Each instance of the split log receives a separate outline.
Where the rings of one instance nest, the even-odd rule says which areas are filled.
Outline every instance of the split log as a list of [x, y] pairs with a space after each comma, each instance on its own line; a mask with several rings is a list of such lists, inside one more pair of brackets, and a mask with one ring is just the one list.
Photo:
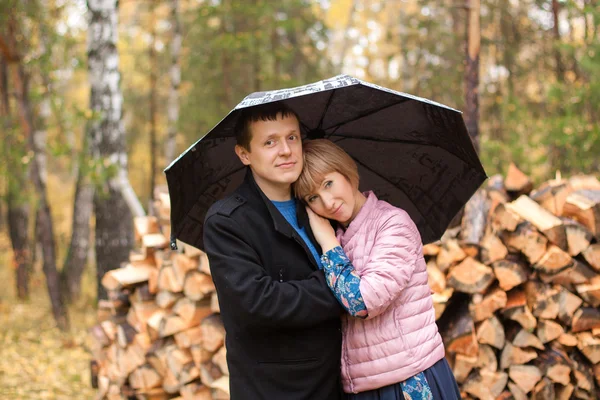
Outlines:
[[500, 204], [493, 210], [491, 219], [492, 225], [495, 231], [504, 231], [513, 232], [522, 221], [519, 215], [514, 212], [507, 207], [506, 204]]
[[180, 392], [183, 400], [212, 400], [211, 389], [199, 382], [191, 382], [181, 387]]
[[162, 378], [158, 372], [149, 364], [145, 364], [134, 370], [129, 378], [129, 382], [134, 389], [139, 389], [144, 391], [149, 389], [156, 388], [161, 386]]
[[535, 317], [547, 319], [553, 319], [557, 317], [559, 312], [559, 303], [560, 291], [543, 283], [535, 281], [529, 281], [524, 286], [527, 304]]
[[505, 307], [507, 302], [507, 297], [506, 292], [498, 288], [490, 291], [487, 295], [483, 296], [480, 294], [473, 295], [471, 303], [469, 305], [469, 310], [475, 322], [479, 322], [492, 317], [496, 311]]
[[492, 265], [494, 273], [499, 283], [500, 288], [507, 291], [527, 281], [529, 274], [527, 266], [523, 263], [517, 260], [502, 259], [495, 262]]
[[530, 197], [548, 211], [557, 216], [562, 215], [563, 206], [567, 196], [572, 190], [566, 181], [551, 180], [543, 184], [536, 190], [530, 194]]
[[470, 357], [477, 357], [479, 350], [479, 345], [477, 341], [475, 328], [472, 317], [470, 316], [467, 303], [457, 305], [452, 316], [445, 316], [439, 320], [440, 330], [445, 346], [447, 352], [461, 354]]
[[521, 195], [518, 199], [505, 206], [517, 214], [523, 219], [529, 222], [547, 237], [550, 241], [563, 250], [567, 250], [567, 242], [565, 228], [561, 220], [551, 213], [546, 210], [529, 197], [525, 195]]
[[500, 369], [504, 370], [509, 368], [512, 365], [518, 365], [525, 364], [537, 357], [537, 353], [535, 350], [525, 349], [513, 346], [508, 340], [505, 345], [502, 349], [500, 360]]
[[146, 248], [163, 249], [167, 247], [169, 243], [166, 237], [161, 233], [154, 233], [150, 234], [147, 234], [142, 237], [142, 248]]
[[226, 350], [225, 345], [218, 350], [212, 358], [212, 362], [226, 375], [229, 375], [229, 371], [227, 362], [226, 357]]
[[596, 308], [586, 307], [580, 307], [574, 314], [572, 320], [571, 329], [573, 333], [576, 333], [597, 328], [600, 328], [600, 310]]
[[186, 255], [180, 253], [176, 254], [172, 257], [172, 266], [174, 275], [177, 280], [179, 285], [183, 287], [185, 279], [187, 272], [193, 270], [197, 270], [199, 266], [199, 262], [197, 259], [189, 257]]
[[498, 363], [496, 355], [496, 351], [489, 345], [481, 344], [479, 347], [479, 354], [477, 358], [477, 362], [476, 367], [480, 369], [487, 370], [495, 373], [498, 369]]
[[532, 400], [541, 400], [554, 399], [555, 395], [554, 384], [550, 379], [546, 378], [542, 378], [542, 380], [536, 384], [532, 392], [531, 397]]
[[440, 293], [444, 291], [446, 287], [446, 278], [444, 274], [437, 266], [435, 260], [429, 260], [427, 263], [428, 282], [432, 291], [435, 293]]
[[567, 355], [555, 350], [549, 348], [539, 354], [535, 361], [535, 365], [539, 368], [542, 374], [547, 377], [553, 382], [563, 385], [569, 384], [570, 380], [571, 368], [570, 368]]
[[555, 245], [549, 245], [545, 254], [533, 266], [534, 269], [546, 274], [553, 275], [562, 271], [572, 266], [573, 261], [570, 255]]
[[473, 369], [477, 364], [477, 357], [472, 357], [461, 354], [456, 354], [452, 371], [458, 383], [464, 383], [467, 378]]
[[506, 318], [516, 321], [525, 329], [529, 331], [533, 330], [537, 325], [537, 321], [531, 312], [527, 305], [525, 293], [520, 289], [516, 288], [507, 293], [507, 304], [502, 311], [502, 315]]
[[512, 339], [511, 342], [514, 346], [521, 348], [525, 348], [530, 347], [536, 348], [540, 350], [544, 350], [544, 345], [538, 337], [524, 329], [520, 328], [515, 332], [517, 332]]
[[575, 256], [579, 254], [584, 250], [589, 247], [593, 236], [589, 229], [582, 224], [570, 218], [561, 218], [565, 227], [568, 251], [571, 256]]
[[175, 293], [179, 293], [183, 291], [183, 284], [179, 283], [179, 282], [171, 265], [164, 264], [160, 270], [158, 276], [158, 291], [167, 291]]
[[196, 326], [182, 331], [175, 334], [174, 337], [175, 342], [179, 348], [189, 348], [193, 345], [200, 344], [201, 342], [202, 335], [200, 326]]
[[487, 195], [487, 191], [481, 187], [468, 201], [464, 208], [464, 212], [461, 224], [461, 231], [459, 235], [461, 244], [463, 248], [470, 248], [467, 252], [471, 257], [475, 257], [479, 252], [480, 243], [484, 235], [490, 206], [490, 202]]
[[193, 300], [200, 300], [215, 291], [215, 287], [211, 277], [199, 271], [195, 270], [191, 270], [186, 274], [183, 289], [184, 294], [189, 298]]
[[214, 382], [223, 376], [223, 374], [217, 366], [209, 360], [209, 361], [202, 363], [199, 368], [200, 372], [201, 380], [206, 386], [212, 387]]
[[564, 328], [559, 324], [553, 321], [549, 320], [542, 320], [538, 320], [537, 333], [538, 338], [543, 342], [541, 343], [547, 343], [560, 337], [564, 332]]
[[587, 227], [597, 238], [600, 233], [600, 190], [578, 190], [568, 195], [565, 202], [563, 212], [563, 216], [571, 217], [577, 220]]
[[597, 272], [600, 272], [600, 243], [596, 243], [598, 244], [593, 244], [583, 251], [582, 254], [591, 267]]
[[578, 343], [577, 338], [577, 337], [571, 334], [567, 333], [563, 333], [557, 340], [562, 346], [569, 347], [576, 347]]
[[508, 375], [504, 372], [494, 372], [483, 370], [476, 374], [472, 374], [464, 383], [463, 388], [466, 392], [480, 399], [488, 399], [493, 400], [501, 394], [508, 383]]
[[223, 376], [212, 383], [211, 387], [212, 391], [213, 399], [216, 400], [227, 400], [230, 398], [229, 383], [229, 376]]
[[482, 264], [470, 257], [467, 257], [464, 261], [450, 270], [447, 279], [447, 284], [456, 290], [466, 293], [481, 293], [485, 291], [494, 280], [493, 270], [489, 267]]
[[150, 275], [150, 271], [154, 269], [153, 267], [146, 267], [140, 266], [134, 267], [130, 265], [126, 265], [125, 267], [108, 271], [103, 277], [101, 283], [108, 290], [118, 290], [128, 286], [148, 281]]
[[506, 177], [504, 181], [504, 185], [507, 191], [517, 195], [520, 194], [528, 193], [533, 189], [533, 184], [529, 177], [519, 170], [515, 164], [511, 162], [508, 169]]
[[457, 240], [452, 239], [443, 243], [442, 247], [439, 252], [436, 259], [436, 263], [438, 267], [442, 272], [446, 272], [448, 268], [465, 259], [467, 255], [462, 249], [459, 244]]
[[508, 381], [508, 387], [510, 392], [514, 398], [516, 400], [528, 400], [527, 393], [524, 392], [518, 385], [513, 382]]
[[148, 234], [160, 233], [160, 229], [158, 223], [158, 219], [153, 216], [139, 216], [134, 218], [134, 226], [135, 240], [138, 241], [143, 237]]
[[600, 363], [600, 339], [595, 337], [589, 332], [582, 332], [577, 335], [578, 342], [577, 347], [585, 356], [592, 364], [596, 364]]
[[511, 380], [526, 394], [530, 392], [541, 379], [542, 375], [540, 371], [536, 366], [528, 365], [513, 365], [509, 367], [508, 374]]
[[576, 285], [576, 290], [580, 297], [590, 305], [594, 307], [600, 307], [600, 275], [596, 275], [589, 283], [585, 284]]
[[508, 254], [508, 250], [499, 237], [491, 231], [488, 231], [481, 242], [481, 260], [484, 264], [488, 265], [497, 261], [505, 258]]
[[492, 316], [492, 317], [486, 320], [479, 324], [477, 328], [477, 338], [479, 343], [484, 344], [488, 344], [498, 349], [502, 349], [505, 343], [505, 335], [503, 326], [496, 316]]
[[557, 386], [556, 391], [556, 399], [559, 400], [567, 400], [571, 399], [573, 393], [575, 388], [572, 384], [568, 384], [564, 386]]
[[573, 285], [585, 283], [594, 277], [597, 274], [583, 262], [576, 259], [572, 259], [573, 263], [571, 266], [556, 274], [551, 275], [540, 273], [539, 276], [542, 281], [546, 283], [554, 283], [570, 289]]
[[423, 246], [423, 255], [426, 256], [436, 256], [439, 254], [440, 250], [440, 245], [437, 243], [428, 243]]
[[519, 251], [526, 256], [528, 260], [531, 264], [535, 264], [545, 254], [548, 241], [548, 239], [534, 228], [529, 222], [523, 222], [518, 225], [514, 232], [503, 232], [502, 239], [506, 246], [513, 251]]
[[171, 308], [179, 299], [183, 298], [183, 293], [175, 293], [168, 290], [163, 289], [158, 292], [156, 296], [156, 304], [160, 307], [166, 310]]
[[224, 344], [225, 332], [221, 318], [217, 315], [212, 315], [203, 319], [200, 325], [201, 326], [202, 338], [201, 342], [203, 348], [210, 352], [214, 352], [220, 348]]

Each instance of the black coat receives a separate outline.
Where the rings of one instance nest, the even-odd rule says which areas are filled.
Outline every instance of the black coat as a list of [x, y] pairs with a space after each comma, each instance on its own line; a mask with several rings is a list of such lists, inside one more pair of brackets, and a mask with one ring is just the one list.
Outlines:
[[[341, 336], [340, 325], [341, 308], [327, 286], [323, 273], [318, 269], [316, 261], [303, 240], [259, 188], [249, 169], [244, 182], [232, 195], [212, 205], [206, 217], [204, 231], [204, 243], [217, 293], [226, 333], [227, 359], [230, 375], [231, 400], [291, 400], [295, 399], [318, 400], [335, 400], [341, 397], [340, 371]], [[299, 217], [312, 237], [304, 209], [298, 206]]]

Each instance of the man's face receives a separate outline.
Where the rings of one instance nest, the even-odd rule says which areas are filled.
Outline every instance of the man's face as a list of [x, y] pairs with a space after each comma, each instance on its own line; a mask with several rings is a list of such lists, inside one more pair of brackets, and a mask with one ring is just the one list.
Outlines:
[[252, 137], [249, 151], [236, 145], [236, 152], [243, 164], [251, 167], [256, 181], [261, 188], [270, 199], [269, 192], [273, 190], [279, 191], [288, 190], [291, 184], [297, 180], [301, 172], [303, 164], [302, 149], [299, 123], [295, 116], [291, 115], [283, 117], [279, 113], [276, 120], [258, 121], [251, 123], [250, 130]]

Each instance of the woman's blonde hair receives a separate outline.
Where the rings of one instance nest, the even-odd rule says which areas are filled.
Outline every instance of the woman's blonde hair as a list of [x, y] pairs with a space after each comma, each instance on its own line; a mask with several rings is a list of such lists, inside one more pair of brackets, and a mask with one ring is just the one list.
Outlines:
[[305, 197], [311, 193], [320, 186], [325, 176], [330, 173], [337, 172], [344, 176], [352, 184], [355, 189], [358, 189], [359, 181], [357, 166], [353, 159], [340, 147], [327, 139], [316, 139], [303, 142], [303, 169], [297, 181], [293, 184], [293, 188], [295, 196], [303, 201]]

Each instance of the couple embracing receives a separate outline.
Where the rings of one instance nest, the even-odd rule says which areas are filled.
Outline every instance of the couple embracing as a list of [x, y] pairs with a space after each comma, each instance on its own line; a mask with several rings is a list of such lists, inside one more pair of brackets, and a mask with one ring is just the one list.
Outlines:
[[353, 159], [334, 143], [324, 139], [301, 142], [299, 117], [283, 103], [275, 102], [242, 110], [236, 125], [236, 153], [247, 169], [244, 181], [231, 195], [215, 203], [207, 213], [204, 225], [204, 244], [216, 288], [225, 329], [231, 399], [304, 399], [309, 400], [368, 399], [460, 399], [458, 387], [446, 360], [442, 340], [437, 328], [419, 231], [407, 213], [377, 198], [373, 192], [360, 193], [358, 171]]

